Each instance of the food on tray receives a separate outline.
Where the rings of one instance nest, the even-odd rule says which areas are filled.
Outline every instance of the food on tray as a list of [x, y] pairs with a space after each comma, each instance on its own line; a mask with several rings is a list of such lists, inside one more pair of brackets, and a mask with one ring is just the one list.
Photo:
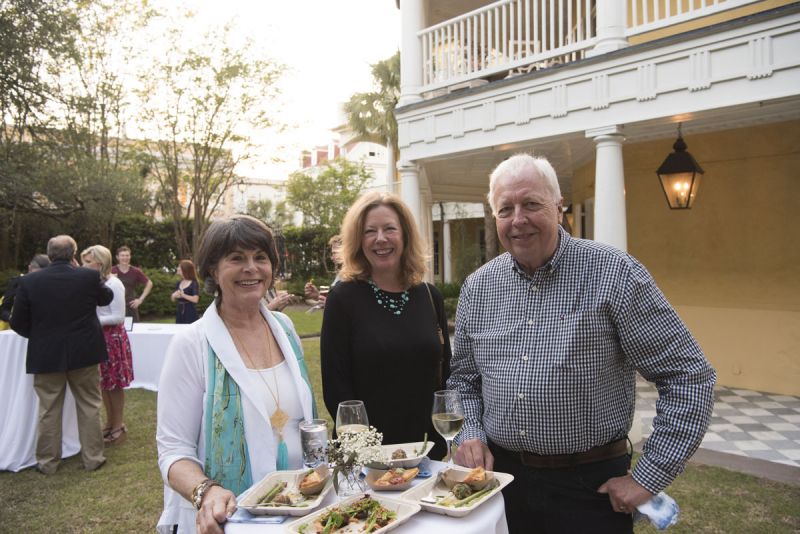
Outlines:
[[464, 478], [463, 483], [472, 486], [477, 483], [479, 484], [484, 482], [486, 479], [486, 470], [480, 466], [475, 468]]
[[463, 507], [470, 506], [488, 494], [499, 485], [498, 479], [492, 479], [490, 483], [485, 487], [477, 492], [467, 484], [463, 483], [456, 484], [447, 495], [446, 495], [435, 503], [441, 506], [456, 507]]
[[391, 458], [393, 460], [401, 459], [405, 459], [408, 457], [407, 456], [406, 452], [402, 449], [397, 449], [392, 453]]
[[327, 477], [321, 476], [319, 472], [315, 470], [310, 470], [299, 483], [299, 491], [305, 495], [309, 495], [319, 493], [324, 486]]
[[384, 507], [376, 500], [367, 496], [346, 506], [332, 508], [312, 523], [300, 525], [298, 532], [302, 534], [328, 534], [336, 532], [351, 524], [364, 525], [357, 531], [367, 533], [372, 532], [388, 525], [396, 519], [396, 513]]
[[374, 482], [373, 485], [379, 487], [384, 487], [397, 486], [405, 484], [417, 476], [419, 472], [419, 468], [402, 469], [404, 468], [392, 468]]

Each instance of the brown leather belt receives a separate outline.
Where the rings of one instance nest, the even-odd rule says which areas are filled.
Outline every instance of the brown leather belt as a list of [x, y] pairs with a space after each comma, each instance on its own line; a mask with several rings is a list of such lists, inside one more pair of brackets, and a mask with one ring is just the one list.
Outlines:
[[567, 468], [572, 466], [598, 462], [615, 458], [628, 454], [627, 437], [604, 445], [594, 447], [586, 451], [577, 453], [558, 455], [541, 455], [524, 451], [520, 452], [506, 450], [491, 442], [490, 448], [493, 453], [499, 452], [505, 456], [516, 460], [528, 467], [543, 469], [558, 469]]

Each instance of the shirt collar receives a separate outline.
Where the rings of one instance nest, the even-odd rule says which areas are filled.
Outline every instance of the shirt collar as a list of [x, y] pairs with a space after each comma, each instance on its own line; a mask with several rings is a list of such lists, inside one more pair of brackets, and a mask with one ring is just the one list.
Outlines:
[[557, 269], [572, 237], [559, 225], [558, 231], [559, 233], [559, 240], [556, 250], [549, 260], [535, 271], [533, 275], [528, 275], [520, 263], [511, 255], [512, 260], [511, 265], [513, 270], [520, 275], [526, 278], [532, 276], [552, 273]]

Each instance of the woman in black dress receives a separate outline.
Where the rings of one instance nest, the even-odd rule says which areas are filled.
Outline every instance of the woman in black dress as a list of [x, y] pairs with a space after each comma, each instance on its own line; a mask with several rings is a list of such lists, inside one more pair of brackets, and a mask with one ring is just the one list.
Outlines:
[[365, 402], [370, 423], [383, 433], [385, 445], [422, 441], [424, 434], [437, 442], [430, 458], [441, 459], [445, 454], [445, 445], [433, 428], [431, 418], [433, 392], [444, 388], [449, 373], [450, 347], [442, 295], [433, 285], [423, 283], [425, 268], [425, 250], [411, 212], [399, 198], [392, 194], [373, 192], [360, 197], [349, 210], [343, 222], [342, 233], [340, 281], [331, 289], [326, 301], [321, 336], [322, 378], [325, 404], [331, 414], [336, 413], [339, 402], [357, 398]]
[[191, 324], [199, 318], [196, 306], [200, 299], [199, 292], [199, 287], [194, 264], [189, 260], [182, 260], [179, 264], [177, 271], [181, 278], [176, 284], [175, 290], [171, 295], [171, 300], [177, 302], [176, 317], [176, 324]]

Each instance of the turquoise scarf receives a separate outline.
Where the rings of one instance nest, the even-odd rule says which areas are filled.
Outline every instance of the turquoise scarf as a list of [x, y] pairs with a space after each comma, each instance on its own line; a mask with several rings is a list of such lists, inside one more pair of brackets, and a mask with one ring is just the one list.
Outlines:
[[[209, 344], [208, 361], [207, 394], [205, 412], [205, 461], [204, 470], [207, 476], [221, 483], [223, 487], [238, 495], [252, 485], [252, 475], [244, 428], [244, 418], [242, 409], [241, 394], [238, 384], [232, 379]], [[317, 418], [317, 409], [301, 347], [294, 336], [290, 325], [282, 315], [274, 314], [287, 336], [299, 366], [302, 378], [312, 393], [312, 405], [313, 417]], [[278, 448], [276, 470], [288, 470], [288, 451], [285, 443], [282, 439]]]

